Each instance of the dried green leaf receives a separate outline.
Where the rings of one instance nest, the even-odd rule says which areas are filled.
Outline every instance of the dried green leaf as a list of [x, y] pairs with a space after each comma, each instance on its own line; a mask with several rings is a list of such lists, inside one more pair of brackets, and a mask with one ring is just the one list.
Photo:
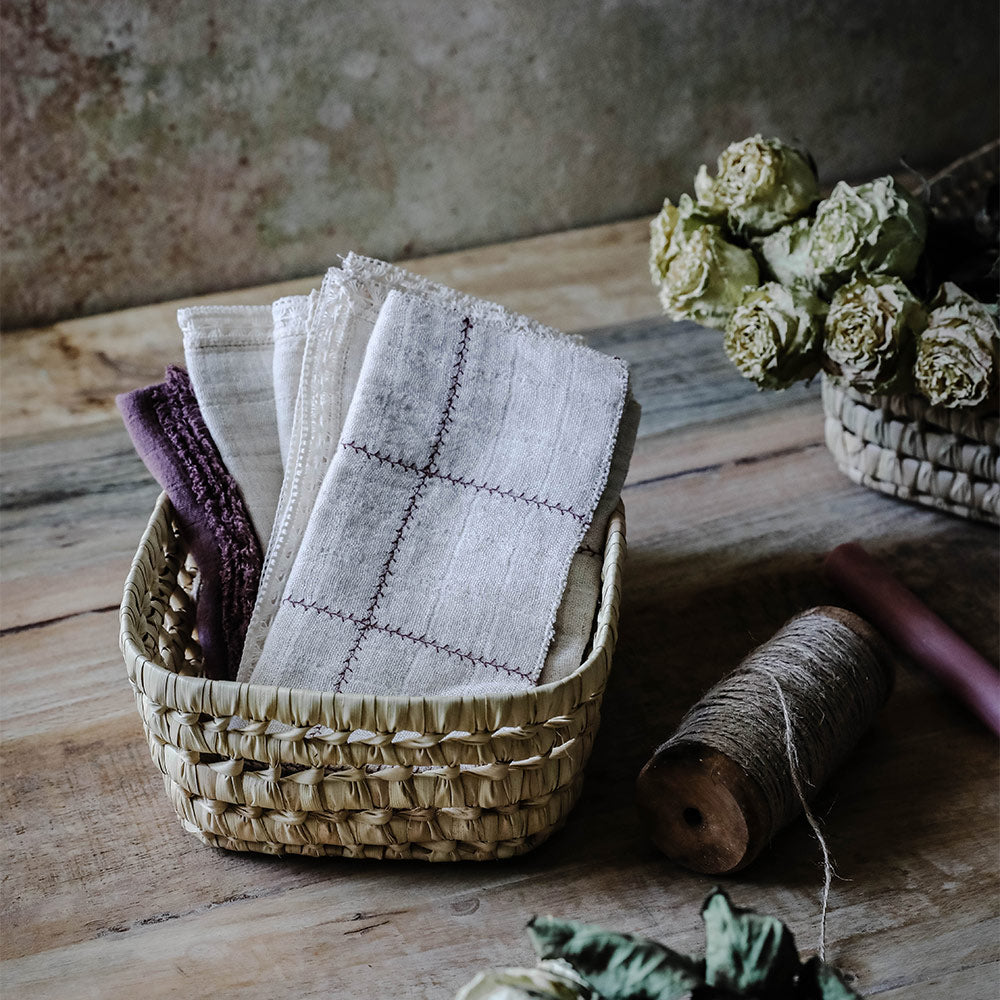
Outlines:
[[706, 933], [706, 982], [710, 985], [729, 989], [763, 1000], [783, 1000], [794, 995], [795, 982], [801, 967], [793, 935], [780, 920], [733, 906], [724, 891], [716, 890], [706, 901], [702, 912]]
[[704, 983], [704, 964], [653, 941], [641, 937], [604, 931], [591, 925], [549, 917], [536, 917], [527, 925], [532, 943], [539, 957], [545, 959], [557, 958], [565, 960], [604, 1000], [682, 1000]]
[[821, 962], [818, 957], [813, 957], [802, 966], [799, 981], [797, 1000], [862, 1000], [861, 996], [845, 984], [840, 974], [836, 969]]

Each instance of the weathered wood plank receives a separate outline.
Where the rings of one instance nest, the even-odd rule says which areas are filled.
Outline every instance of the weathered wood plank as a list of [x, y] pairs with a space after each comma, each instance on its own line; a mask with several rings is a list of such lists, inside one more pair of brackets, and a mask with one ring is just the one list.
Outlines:
[[4, 631], [120, 604], [123, 580], [159, 489], [140, 461], [120, 421], [8, 440], [0, 453], [4, 474], [0, 506], [0, 544], [4, 553], [0, 573], [0, 622]]
[[[319, 285], [322, 275], [300, 280], [136, 308], [58, 323], [50, 327], [4, 332], [0, 340], [4, 361], [0, 374], [3, 414], [0, 435], [7, 437], [107, 420], [114, 412], [114, 395], [160, 379], [166, 365], [183, 361], [182, 340], [175, 318], [178, 307], [206, 302], [224, 304], [265, 304], [285, 295], [302, 294]], [[561, 329], [573, 330], [658, 314], [658, 305], [649, 281], [646, 260], [647, 220], [640, 219], [532, 238], [475, 250], [436, 255], [404, 262], [404, 267], [456, 288], [493, 300]]]

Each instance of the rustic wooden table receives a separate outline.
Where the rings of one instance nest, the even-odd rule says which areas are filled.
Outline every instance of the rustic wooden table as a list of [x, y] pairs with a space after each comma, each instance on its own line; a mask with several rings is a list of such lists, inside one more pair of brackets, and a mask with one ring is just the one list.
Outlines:
[[[688, 952], [701, 951], [700, 904], [715, 882], [678, 869], [649, 847], [637, 821], [631, 788], [640, 766], [702, 692], [799, 609], [837, 599], [820, 578], [821, 557], [842, 540], [860, 539], [992, 661], [997, 661], [998, 549], [995, 529], [900, 503], [856, 486], [837, 471], [823, 443], [818, 390], [759, 394], [730, 368], [713, 333], [662, 320], [646, 276], [645, 221], [639, 220], [412, 262], [413, 269], [570, 330], [586, 330], [591, 344], [630, 360], [644, 416], [625, 496], [630, 540], [618, 652], [583, 796], [567, 827], [534, 853], [509, 862], [436, 865], [317, 861], [231, 855], [205, 847], [181, 830], [148, 754], [117, 646], [117, 608], [127, 567], [158, 490], [134, 454], [112, 404], [114, 393], [156, 380], [183, 354], [172, 303], [3, 335], [2, 707], [4, 879], [1, 985], [9, 997], [449, 997], [479, 969], [534, 962], [523, 926], [533, 913], [554, 913], [656, 938]], [[838, 868], [829, 917], [828, 955], [868, 995], [914, 998], [993, 998], [998, 993], [998, 759], [996, 738], [930, 681], [903, 663], [895, 695], [855, 754], [821, 793], [817, 806]], [[819, 926], [820, 856], [804, 821], [783, 832], [753, 867], [725, 883], [735, 901], [775, 914], [790, 924], [804, 953], [815, 951]], [[212, 299], [263, 302], [313, 285], [295, 282]]]

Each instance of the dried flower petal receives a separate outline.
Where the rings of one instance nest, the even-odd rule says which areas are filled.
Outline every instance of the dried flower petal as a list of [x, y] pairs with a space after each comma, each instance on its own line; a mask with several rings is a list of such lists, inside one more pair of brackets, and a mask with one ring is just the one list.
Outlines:
[[669, 199], [664, 200], [661, 212], [650, 221], [650, 231], [649, 269], [652, 281], [657, 286], [661, 284], [670, 262], [676, 251], [673, 242], [673, 236], [680, 218], [680, 210]]
[[593, 995], [591, 990], [574, 975], [567, 964], [568, 975], [552, 968], [509, 968], [489, 970], [479, 973], [459, 991], [454, 1000], [585, 1000]]
[[688, 219], [675, 229], [672, 240], [672, 252], [660, 282], [659, 297], [664, 312], [673, 319], [692, 319], [704, 325], [722, 329], [741, 298], [745, 286], [756, 286], [759, 278], [757, 263], [752, 253], [726, 241], [720, 227]]
[[809, 292], [816, 292], [821, 286], [820, 277], [817, 273], [810, 254], [812, 223], [811, 218], [800, 218], [768, 235], [752, 241], [753, 247], [763, 264], [766, 275], [787, 286]]

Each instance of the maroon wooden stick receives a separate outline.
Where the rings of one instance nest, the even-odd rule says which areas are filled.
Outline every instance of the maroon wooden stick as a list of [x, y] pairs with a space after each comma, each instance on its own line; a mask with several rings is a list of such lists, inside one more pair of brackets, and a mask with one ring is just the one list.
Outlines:
[[1000, 736], [1000, 673], [914, 594], [891, 576], [884, 566], [855, 542], [837, 546], [827, 557], [824, 566], [828, 579], [852, 599], [857, 608], [885, 637], [920, 666], [936, 677], [996, 733]]

